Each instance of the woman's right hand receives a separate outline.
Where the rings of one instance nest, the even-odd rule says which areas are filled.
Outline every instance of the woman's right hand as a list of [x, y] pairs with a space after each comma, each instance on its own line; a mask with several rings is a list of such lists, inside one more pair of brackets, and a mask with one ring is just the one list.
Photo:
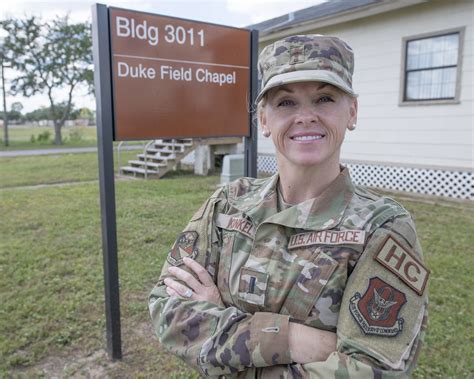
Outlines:
[[220, 307], [224, 307], [219, 290], [213, 281], [206, 269], [197, 262], [187, 257], [183, 259], [184, 264], [193, 272], [194, 272], [197, 278], [192, 275], [181, 268], [172, 266], [168, 268], [168, 272], [176, 278], [184, 282], [185, 286], [172, 278], [166, 278], [164, 281], [167, 287], [167, 293], [171, 296], [176, 296], [185, 298], [189, 300], [204, 300], [215, 304]]
[[313, 362], [325, 361], [332, 352], [336, 351], [336, 342], [337, 338], [335, 333], [314, 328], [301, 324], [290, 322], [289, 327], [289, 348], [293, 362], [303, 364]]

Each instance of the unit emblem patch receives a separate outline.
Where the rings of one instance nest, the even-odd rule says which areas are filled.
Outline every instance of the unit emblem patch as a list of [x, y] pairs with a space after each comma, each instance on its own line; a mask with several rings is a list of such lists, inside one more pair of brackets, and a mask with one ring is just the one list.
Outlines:
[[195, 257], [199, 251], [196, 249], [196, 245], [198, 238], [198, 233], [194, 231], [188, 231], [180, 234], [170, 251], [167, 259], [169, 263], [173, 265], [177, 265], [181, 264], [184, 257], [196, 258]]
[[400, 333], [403, 328], [404, 319], [398, 316], [402, 307], [406, 302], [406, 298], [405, 294], [386, 283], [378, 277], [374, 277], [369, 280], [369, 285], [365, 293], [362, 296], [358, 291], [350, 300], [349, 309], [356, 322], [365, 334], [393, 337]]

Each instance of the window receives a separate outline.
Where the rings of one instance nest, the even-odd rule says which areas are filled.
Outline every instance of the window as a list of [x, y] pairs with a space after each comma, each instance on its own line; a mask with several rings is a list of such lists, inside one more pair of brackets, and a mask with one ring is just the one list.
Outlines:
[[458, 82], [460, 53], [462, 38], [462, 30], [455, 30], [457, 31], [446, 32], [442, 34], [405, 39], [404, 42], [405, 56], [404, 63], [404, 84], [402, 101], [405, 103], [411, 103], [423, 101], [435, 102], [442, 101], [456, 100], [458, 91], [457, 84]]

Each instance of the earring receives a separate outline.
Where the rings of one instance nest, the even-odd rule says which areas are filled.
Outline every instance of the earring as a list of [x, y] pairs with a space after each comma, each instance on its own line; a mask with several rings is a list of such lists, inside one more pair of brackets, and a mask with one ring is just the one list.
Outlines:
[[356, 129], [357, 126], [354, 122], [353, 124], [348, 126], [348, 128], [347, 126], [348, 130], [352, 131]]
[[270, 132], [269, 130], [263, 130], [262, 133], [263, 136], [267, 138], [269, 137], [271, 133]]

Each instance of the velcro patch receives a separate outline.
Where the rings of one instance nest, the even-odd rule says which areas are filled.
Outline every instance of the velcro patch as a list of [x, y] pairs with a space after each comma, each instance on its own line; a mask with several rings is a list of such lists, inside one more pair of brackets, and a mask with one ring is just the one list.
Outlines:
[[426, 286], [430, 271], [416, 258], [415, 254], [403, 247], [390, 236], [388, 236], [381, 247], [379, 251], [375, 254], [374, 259], [393, 273], [398, 277], [419, 295], [422, 295]]
[[365, 231], [361, 230], [347, 230], [337, 231], [325, 230], [323, 231], [302, 233], [291, 236], [288, 245], [288, 249], [296, 248], [318, 244], [332, 245], [347, 244], [363, 244], [365, 240]]
[[252, 223], [248, 220], [244, 218], [240, 217], [235, 217], [228, 215], [223, 214], [219, 214], [217, 218], [217, 225], [225, 229], [237, 231], [241, 233], [250, 238], [254, 239], [255, 234], [256, 230]]
[[304, 47], [302, 46], [295, 46], [290, 48], [290, 59], [289, 63], [291, 64], [295, 64], [304, 62]]
[[188, 257], [194, 259], [198, 252], [196, 245], [198, 238], [198, 233], [195, 231], [187, 231], [180, 234], [170, 251], [167, 258], [168, 262], [173, 265], [178, 265], [182, 263], [184, 257]]
[[351, 297], [349, 306], [350, 312], [365, 335], [376, 335], [389, 337], [393, 337], [399, 334], [403, 329], [404, 319], [398, 316], [402, 307], [406, 302], [406, 295], [377, 277], [374, 277], [369, 280], [369, 285], [366, 291], [362, 296], [358, 291]]

